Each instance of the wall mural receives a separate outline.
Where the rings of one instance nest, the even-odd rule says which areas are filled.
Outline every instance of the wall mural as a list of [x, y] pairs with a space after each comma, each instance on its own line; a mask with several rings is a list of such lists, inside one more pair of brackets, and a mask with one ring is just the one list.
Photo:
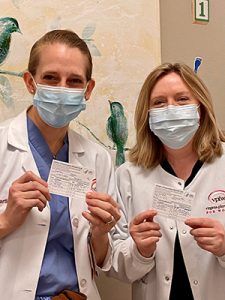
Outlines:
[[[11, 35], [13, 32], [17, 32], [21, 33], [18, 22], [15, 18], [9, 17], [3, 17], [1, 18], [0, 19], [0, 66], [4, 65], [4, 63], [9, 53], [9, 51], [11, 43]], [[1, 74], [5, 74], [17, 76], [22, 77], [22, 72], [19, 73], [15, 72], [5, 71], [1, 69], [0, 69], [0, 95], [2, 100], [7, 107], [11, 106], [13, 101], [12, 96], [12, 88], [9, 80], [6, 76], [2, 75]]]
[[13, 117], [32, 103], [31, 97], [26, 90], [22, 77], [23, 72], [27, 67], [28, 58], [30, 49], [34, 42], [46, 32], [53, 29], [72, 29], [85, 40], [92, 54], [94, 67], [93, 72], [93, 77], [97, 82], [91, 98], [88, 102], [86, 111], [82, 112], [78, 118], [70, 123], [72, 127], [85, 136], [103, 145], [111, 154], [116, 166], [122, 164], [126, 159], [126, 155], [133, 143], [135, 136], [133, 122], [134, 110], [139, 91], [148, 73], [161, 62], [160, 49], [159, 0], [129, 0], [125, 1], [115, 0], [88, 0], [84, 1], [78, 0], [71, 1], [67, 0], [61, 1], [41, 0], [37, 1], [27, 0], [1, 0], [0, 29], [0, 121]]

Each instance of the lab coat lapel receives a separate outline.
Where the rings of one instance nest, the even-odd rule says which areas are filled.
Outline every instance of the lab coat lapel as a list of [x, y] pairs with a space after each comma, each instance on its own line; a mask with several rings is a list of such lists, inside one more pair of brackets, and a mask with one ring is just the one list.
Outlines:
[[17, 116], [11, 123], [9, 127], [8, 137], [8, 141], [9, 145], [13, 147], [19, 151], [20, 152], [21, 162], [21, 166], [24, 171], [31, 171], [35, 173], [36, 175], [40, 176], [34, 160], [29, 146], [28, 141], [27, 123], [26, 110], [25, 110]]
[[[68, 130], [69, 148], [69, 163], [73, 164], [79, 167], [84, 167], [79, 158], [79, 156], [84, 154], [85, 151], [81, 141], [78, 134], [74, 131], [71, 129]], [[76, 203], [75, 199], [69, 198], [69, 205], [71, 209], [72, 212], [77, 212], [78, 210], [78, 206]], [[79, 207], [80, 208], [81, 208], [80, 204]]]
[[[18, 158], [19, 158], [21, 163], [21, 167], [24, 172], [29, 171], [31, 171], [40, 177], [40, 175], [34, 159], [29, 146], [28, 142], [27, 121], [26, 110], [25, 110], [17, 116], [11, 123], [9, 126], [8, 139], [8, 144], [18, 150], [20, 154]], [[47, 206], [49, 207], [49, 205], [47, 202]]]
[[81, 155], [85, 152], [81, 142], [78, 135], [71, 129], [68, 130], [69, 148], [69, 162], [74, 165], [82, 167], [83, 166], [79, 159], [79, 155]]

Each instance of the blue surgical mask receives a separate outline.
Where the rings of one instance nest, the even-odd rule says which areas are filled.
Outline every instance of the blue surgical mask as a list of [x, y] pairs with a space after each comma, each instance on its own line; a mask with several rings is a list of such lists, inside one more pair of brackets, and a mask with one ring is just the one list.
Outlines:
[[149, 110], [149, 125], [152, 132], [160, 139], [162, 143], [170, 148], [175, 149], [179, 149], [185, 146], [192, 139], [196, 132], [199, 126], [199, 120], [200, 118], [198, 110], [198, 105], [194, 104], [189, 105], [177, 106], [170, 105], [166, 107], [153, 109]]
[[86, 106], [85, 96], [84, 96], [86, 89], [79, 89], [69, 88], [54, 86], [49, 86], [40, 84], [36, 84], [36, 90], [35, 94], [33, 98], [33, 102], [41, 118], [44, 122], [50, 126], [55, 128], [59, 128], [63, 127], [78, 116], [82, 110], [85, 110]]

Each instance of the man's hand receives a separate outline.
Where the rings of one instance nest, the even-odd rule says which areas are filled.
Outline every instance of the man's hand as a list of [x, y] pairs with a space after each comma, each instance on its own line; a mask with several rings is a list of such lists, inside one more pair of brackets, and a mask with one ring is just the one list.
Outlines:
[[108, 194], [96, 192], [95, 191], [86, 193], [86, 202], [88, 207], [88, 211], [83, 212], [82, 215], [88, 220], [91, 225], [91, 241], [95, 254], [97, 265], [101, 266], [106, 256], [108, 248], [109, 243], [108, 236], [108, 232], [114, 227], [116, 223], [120, 218], [120, 213], [118, 205]]
[[107, 234], [120, 218], [120, 213], [118, 205], [108, 194], [96, 192], [88, 192], [86, 195], [86, 202], [88, 206], [88, 212], [83, 212], [83, 216], [91, 223], [92, 227], [92, 235], [96, 236], [100, 235], [104, 235], [106, 232]]
[[0, 215], [1, 227], [0, 234], [0, 238], [12, 232], [20, 226], [25, 220], [28, 214], [33, 207], [37, 207], [40, 212], [45, 208], [46, 204], [50, 199], [50, 194], [48, 190], [48, 186], [46, 182], [32, 172], [28, 171], [12, 183], [11, 187], [9, 189], [8, 200], [6, 208], [4, 212]]

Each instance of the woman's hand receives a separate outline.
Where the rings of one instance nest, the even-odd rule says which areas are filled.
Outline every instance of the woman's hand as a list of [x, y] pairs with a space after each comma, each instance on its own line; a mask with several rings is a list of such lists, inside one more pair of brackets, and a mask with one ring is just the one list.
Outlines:
[[145, 257], [151, 257], [156, 249], [156, 244], [159, 240], [161, 236], [160, 228], [159, 224], [154, 222], [154, 217], [157, 213], [156, 211], [152, 210], [148, 210], [139, 214], [134, 218], [130, 224], [129, 229], [131, 235], [135, 243], [140, 254]]
[[190, 218], [185, 221], [185, 224], [191, 227], [190, 233], [194, 238], [199, 246], [200, 247], [205, 250], [208, 251], [217, 256], [221, 256], [225, 255], [225, 230], [223, 225], [217, 220], [209, 218]]

